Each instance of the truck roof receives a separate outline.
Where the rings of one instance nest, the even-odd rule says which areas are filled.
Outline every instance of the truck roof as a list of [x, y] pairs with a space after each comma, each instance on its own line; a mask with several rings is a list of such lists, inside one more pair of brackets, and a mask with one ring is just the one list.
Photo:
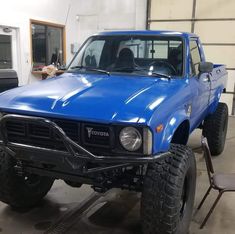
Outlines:
[[187, 38], [194, 37], [198, 37], [197, 35], [192, 33], [186, 32], [175, 31], [159, 30], [133, 30], [129, 31], [111, 31], [101, 32], [96, 35], [105, 35], [109, 36], [122, 35], [155, 35], [164, 36], [168, 35], [175, 36], [181, 36]]

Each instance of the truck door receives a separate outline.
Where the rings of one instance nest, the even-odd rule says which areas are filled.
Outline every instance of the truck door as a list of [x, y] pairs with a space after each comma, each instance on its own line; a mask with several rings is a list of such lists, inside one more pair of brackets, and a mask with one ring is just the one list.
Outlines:
[[189, 41], [190, 52], [190, 86], [192, 94], [192, 102], [191, 121], [192, 127], [197, 127], [201, 122], [204, 119], [209, 103], [211, 87], [210, 81], [209, 74], [201, 74], [199, 77], [199, 69], [198, 71], [199, 64], [202, 60], [202, 58], [198, 44], [199, 43], [197, 39], [198, 38], [194, 38]]

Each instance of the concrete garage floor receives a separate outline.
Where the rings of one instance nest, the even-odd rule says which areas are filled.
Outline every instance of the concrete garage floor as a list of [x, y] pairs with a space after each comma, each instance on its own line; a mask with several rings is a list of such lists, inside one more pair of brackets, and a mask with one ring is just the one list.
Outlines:
[[[79, 189], [69, 187], [62, 181], [56, 181], [52, 189], [42, 203], [37, 207], [29, 211], [25, 211], [20, 213], [13, 210], [11, 208], [0, 202], [0, 233], [15, 234], [57, 234], [61, 233], [76, 234], [94, 234], [111, 234], [141, 234], [139, 212], [139, 202], [140, 194], [136, 194], [132, 192], [113, 190], [101, 196], [93, 192], [89, 186], [83, 186]], [[216, 192], [212, 192], [209, 198], [199, 212], [195, 214], [191, 223], [190, 234], [231, 234], [235, 233], [235, 193], [225, 194], [212, 215], [204, 229], [200, 231], [199, 226], [206, 214], [217, 194]], [[229, 124], [226, 147], [224, 153], [218, 157], [213, 158], [215, 169], [222, 172], [235, 172], [235, 129], [235, 118], [230, 117]], [[189, 145], [194, 149], [197, 160], [197, 185], [195, 207], [199, 202], [208, 187], [208, 180], [200, 148], [200, 132], [198, 129], [190, 138]]]

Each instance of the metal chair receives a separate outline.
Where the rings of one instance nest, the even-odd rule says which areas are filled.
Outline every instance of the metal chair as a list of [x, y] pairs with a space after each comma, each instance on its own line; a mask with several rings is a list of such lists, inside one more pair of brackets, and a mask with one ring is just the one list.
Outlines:
[[212, 162], [211, 155], [207, 140], [205, 137], [202, 137], [202, 147], [204, 154], [204, 158], [205, 158], [208, 175], [210, 185], [207, 191], [199, 205], [197, 209], [199, 210], [201, 207], [212, 189], [217, 190], [219, 193], [217, 197], [207, 215], [202, 223], [200, 227], [201, 230], [205, 225], [210, 216], [218, 203], [218, 202], [223, 194], [223, 193], [228, 192], [235, 192], [235, 173], [215, 173], [214, 170]]

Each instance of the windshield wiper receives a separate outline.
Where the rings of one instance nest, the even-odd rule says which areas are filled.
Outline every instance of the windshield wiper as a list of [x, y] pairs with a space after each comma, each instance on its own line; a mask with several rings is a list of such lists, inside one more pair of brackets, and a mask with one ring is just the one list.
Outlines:
[[148, 73], [148, 75], [153, 76], [159, 76], [165, 78], [171, 79], [171, 76], [169, 75], [164, 74], [155, 72], [150, 70], [146, 68], [138, 68], [134, 67], [136, 68], [128, 67], [118, 67], [120, 68], [115, 68], [111, 71], [147, 71]]
[[[155, 77], [159, 76], [165, 78], [171, 79], [171, 76], [169, 75], [165, 75], [167, 74], [160, 73], [153, 71], [150, 70], [146, 68], [137, 68], [125, 67], [121, 67], [119, 68], [113, 69], [113, 71], [122, 71], [120, 70], [128, 71], [126, 70], [133, 71], [147, 71], [149, 76], [157, 76]], [[110, 76], [110, 72], [102, 69], [88, 67], [82, 66], [74, 66], [70, 68], [73, 69], [84, 69], [88, 71], [95, 71], [100, 73], [107, 74], [109, 76]]]
[[111, 71], [115, 72], [122, 71], [135, 71], [135, 68], [131, 67], [115, 67], [117, 68], [113, 68]]
[[134, 68], [134, 71], [147, 71], [149, 76], [157, 76], [155, 77], [159, 76], [165, 78], [171, 79], [172, 77], [169, 75], [161, 73], [156, 72], [146, 68]]
[[171, 77], [172, 76], [161, 73], [149, 71], [148, 75], [149, 74], [151, 76], [159, 76], [165, 78], [171, 79]]
[[87, 67], [89, 68], [87, 68], [85, 67], [86, 70], [91, 71], [95, 71], [100, 73], [107, 74], [109, 76], [110, 76], [110, 72], [107, 71], [102, 69], [92, 68]]
[[88, 71], [93, 71], [101, 73], [106, 74], [109, 76], [110, 76], [110, 72], [107, 71], [102, 69], [88, 67], [82, 66], [74, 66], [70, 68], [73, 69], [84, 69]]

